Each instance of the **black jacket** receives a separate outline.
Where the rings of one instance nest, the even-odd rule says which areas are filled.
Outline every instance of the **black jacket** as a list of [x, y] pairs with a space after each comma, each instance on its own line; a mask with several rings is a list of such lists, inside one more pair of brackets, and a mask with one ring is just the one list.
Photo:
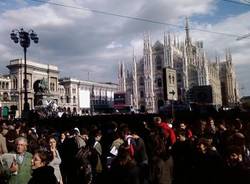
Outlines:
[[38, 168], [34, 170], [33, 171], [32, 177], [29, 181], [28, 184], [58, 184], [57, 180], [54, 174], [54, 170], [53, 167], [49, 166], [45, 166], [43, 167]]

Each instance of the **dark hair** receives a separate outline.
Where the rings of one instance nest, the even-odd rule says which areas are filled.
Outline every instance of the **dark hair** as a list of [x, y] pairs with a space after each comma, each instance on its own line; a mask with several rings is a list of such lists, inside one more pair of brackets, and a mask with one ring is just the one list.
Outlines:
[[243, 149], [242, 151], [241, 147], [233, 145], [232, 145], [228, 147], [227, 148], [227, 156], [229, 156], [233, 153], [239, 154], [243, 154]]
[[38, 154], [41, 160], [41, 162], [45, 163], [45, 165], [48, 165], [53, 159], [53, 155], [51, 151], [42, 149], [38, 149], [40, 150], [36, 150], [34, 153], [34, 154]]
[[159, 134], [156, 134], [152, 139], [153, 146], [153, 150], [152, 150], [154, 155], [156, 155], [158, 157], [162, 158], [163, 160], [167, 160], [169, 158], [170, 154], [165, 142]]
[[121, 166], [128, 167], [126, 168], [131, 168], [135, 166], [136, 164], [132, 158], [131, 158], [129, 149], [129, 145], [128, 145], [125, 143], [121, 145], [120, 146], [118, 150], [118, 154], [114, 161], [115, 162]]
[[54, 136], [55, 135], [50, 135], [48, 138], [48, 142], [50, 139], [54, 139], [56, 142], [57, 144], [58, 142], [58, 137]]

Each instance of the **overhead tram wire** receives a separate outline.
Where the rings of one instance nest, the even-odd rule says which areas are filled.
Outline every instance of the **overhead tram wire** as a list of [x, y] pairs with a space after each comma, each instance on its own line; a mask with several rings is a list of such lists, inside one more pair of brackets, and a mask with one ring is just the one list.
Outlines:
[[250, 1], [247, 1], [245, 0], [246, 3], [238, 1], [232, 0], [220, 0], [223, 1], [231, 3], [240, 5], [245, 6], [246, 6], [250, 7]]
[[[70, 5], [68, 5], [57, 3], [41, 0], [27, 0], [30, 1], [36, 2], [40, 3], [49, 4], [66, 8], [70, 8], [74, 9], [87, 11], [105, 15], [114, 16], [122, 18], [125, 18], [140, 21], [147, 22], [155, 24], [165, 25], [166, 26], [170, 26], [183, 29], [186, 28], [183, 26], [159, 21], [145, 18], [128, 16], [126, 15], [118, 14], [104, 11], [93, 9], [83, 7], [79, 7]], [[236, 38], [237, 38], [240, 36], [235, 34], [229, 33], [219, 32], [196, 28], [190, 28], [190, 30], [196, 30], [202, 32], [210, 33], [220, 35]]]
[[[232, 0], [220, 0], [223, 1], [236, 4], [239, 5], [247, 6], [250, 7], [250, 0], [244, 0], [244, 2]], [[236, 38], [236, 41], [239, 41], [245, 39], [249, 39], [250, 37], [250, 33], [247, 33], [247, 34], [239, 36]]]
[[237, 41], [241, 41], [240, 40], [248, 38], [249, 40], [250, 36], [250, 33], [244, 35], [237, 37], [239, 38], [236, 38]]

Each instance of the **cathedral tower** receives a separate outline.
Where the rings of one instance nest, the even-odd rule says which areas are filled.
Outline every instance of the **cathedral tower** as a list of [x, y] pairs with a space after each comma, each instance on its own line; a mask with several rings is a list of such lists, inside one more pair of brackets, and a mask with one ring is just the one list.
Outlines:
[[155, 108], [154, 89], [154, 82], [153, 71], [152, 54], [152, 50], [150, 38], [149, 34], [144, 34], [144, 47], [143, 54], [144, 70], [145, 96], [145, 103], [146, 111], [151, 113], [155, 112]]
[[136, 59], [134, 53], [133, 54], [133, 59], [132, 74], [132, 98], [133, 96], [132, 101], [133, 99], [132, 104], [135, 109], [139, 109], [138, 100], [138, 91], [137, 76], [137, 66]]
[[118, 91], [121, 92], [126, 92], [126, 82], [125, 67], [123, 62], [119, 64], [118, 80], [119, 82]]

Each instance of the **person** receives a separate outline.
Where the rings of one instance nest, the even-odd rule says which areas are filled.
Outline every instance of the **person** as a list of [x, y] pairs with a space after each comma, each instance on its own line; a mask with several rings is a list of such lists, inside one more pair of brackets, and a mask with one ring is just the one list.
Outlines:
[[184, 132], [183, 131], [185, 132], [185, 137], [189, 139], [193, 136], [192, 131], [188, 128], [187, 127], [186, 123], [185, 122], [181, 122], [179, 125], [178, 131]]
[[51, 165], [54, 169], [54, 173], [56, 177], [59, 184], [63, 184], [62, 177], [60, 169], [61, 159], [60, 155], [57, 149], [57, 142], [55, 138], [56, 137], [50, 137], [49, 141], [50, 151], [51, 151], [53, 155], [53, 159], [49, 164], [50, 167]]
[[212, 139], [204, 138], [200, 138], [197, 143], [195, 153], [194, 151], [194, 155], [193, 168], [191, 174], [191, 179], [193, 184], [199, 183], [208, 184], [215, 184], [220, 183], [221, 176], [221, 172], [223, 168], [223, 161], [221, 157], [221, 156], [216, 149], [217, 148], [212, 145]]
[[[0, 127], [0, 159], [1, 157], [1, 155], [8, 152], [6, 144], [6, 140], [2, 133], [3, 129], [1, 125]], [[2, 183], [0, 184], [5, 183], [6, 179], [5, 177], [5, 173], [3, 172], [5, 172], [2, 162], [1, 164], [1, 158], [0, 160], [0, 183]]]
[[2, 133], [3, 129], [1, 125], [0, 128], [0, 155], [8, 152], [6, 144], [6, 139], [3, 135]]
[[125, 143], [121, 145], [120, 144], [118, 151], [118, 155], [114, 159], [112, 162], [111, 166], [110, 175], [109, 180], [110, 178], [110, 184], [118, 184], [116, 183], [125, 184], [139, 184], [140, 182], [140, 176], [139, 169], [136, 163], [131, 157], [129, 149], [129, 146]]
[[26, 138], [24, 137], [19, 137], [15, 140], [16, 146], [16, 162], [13, 162], [12, 166], [10, 167], [9, 174], [10, 175], [8, 183], [11, 184], [17, 184], [15, 183], [22, 184], [27, 184], [27, 183], [31, 177], [32, 170], [31, 166], [32, 154], [28, 152], [27, 151], [27, 147], [28, 143]]
[[54, 168], [48, 165], [49, 163], [53, 158], [53, 156], [51, 152], [50, 151], [42, 150], [38, 150], [36, 151], [35, 152], [32, 161], [32, 168], [33, 170], [32, 177], [28, 182], [28, 184], [58, 184], [56, 176], [54, 174]]
[[163, 120], [159, 117], [155, 117], [154, 119], [154, 123], [161, 128], [162, 128], [165, 138], [169, 140], [169, 143], [167, 144], [170, 144], [171, 147], [176, 141], [176, 136], [172, 128], [169, 127], [168, 123], [161, 121]]
[[172, 184], [173, 176], [173, 159], [167, 147], [166, 146], [164, 141], [160, 135], [156, 135], [152, 138], [153, 144], [154, 142], [153, 146], [152, 151], [153, 149], [153, 156], [150, 167], [150, 177], [151, 183], [158, 184]]
[[84, 128], [82, 131], [83, 136], [82, 134], [81, 136], [80, 130], [76, 127], [73, 129], [74, 133], [75, 141], [77, 144], [78, 149], [82, 148], [80, 147], [84, 147], [86, 146], [86, 142], [87, 138], [86, 139], [87, 135], [86, 137], [87, 134]]
[[180, 130], [176, 131], [177, 140], [173, 146], [172, 145], [171, 153], [173, 157], [174, 164], [173, 171], [173, 184], [189, 184], [190, 182], [190, 178], [192, 169], [193, 158], [194, 150], [195, 150], [193, 141], [192, 140], [188, 138], [188, 135], [185, 129], [178, 129]]
[[226, 163], [223, 173], [222, 171], [223, 180], [220, 182], [223, 183], [231, 184], [235, 183], [239, 184], [250, 183], [250, 171], [246, 163], [243, 158], [243, 151], [240, 146], [231, 145], [227, 148]]
[[148, 157], [144, 140], [138, 135], [140, 131], [136, 129], [135, 128], [132, 132], [132, 136], [134, 141], [134, 146], [133, 144], [134, 150], [134, 158], [139, 168], [140, 172], [140, 183], [147, 184], [149, 179], [148, 176], [149, 172]]

